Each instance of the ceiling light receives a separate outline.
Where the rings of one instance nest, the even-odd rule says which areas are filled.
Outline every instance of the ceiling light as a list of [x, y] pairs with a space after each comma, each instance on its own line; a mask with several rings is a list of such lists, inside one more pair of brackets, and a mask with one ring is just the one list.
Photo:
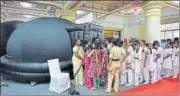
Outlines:
[[20, 5], [27, 8], [32, 7], [32, 4], [30, 3], [24, 2], [20, 2]]
[[28, 15], [24, 15], [24, 17], [29, 18], [33, 18], [35, 16]]
[[85, 13], [85, 11], [78, 10], [79, 11], [76, 11], [77, 16], [78, 15], [81, 15]]

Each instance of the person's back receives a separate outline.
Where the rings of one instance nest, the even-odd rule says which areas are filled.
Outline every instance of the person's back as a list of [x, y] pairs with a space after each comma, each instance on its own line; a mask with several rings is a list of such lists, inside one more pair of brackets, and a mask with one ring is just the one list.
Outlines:
[[109, 92], [111, 92], [113, 78], [115, 78], [114, 81], [114, 85], [113, 83], [115, 92], [118, 92], [119, 88], [119, 70], [121, 65], [120, 58], [121, 54], [122, 56], [122, 52], [118, 45], [117, 41], [113, 41], [113, 45], [115, 45], [111, 48], [110, 53], [109, 60], [110, 58], [110, 64], [108, 66], [108, 86], [106, 91]]
[[121, 55], [121, 51], [122, 49], [117, 46], [113, 46], [110, 51], [110, 54], [112, 51], [112, 56], [113, 54], [112, 59], [119, 59], [119, 58]]

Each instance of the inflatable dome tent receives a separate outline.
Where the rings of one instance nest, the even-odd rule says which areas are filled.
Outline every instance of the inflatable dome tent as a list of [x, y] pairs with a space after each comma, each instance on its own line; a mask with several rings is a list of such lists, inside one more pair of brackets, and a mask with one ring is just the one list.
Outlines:
[[6, 22], [2, 22], [1, 24], [0, 39], [0, 56], [7, 54], [6, 53], [6, 48], [7, 42], [10, 36], [15, 29], [22, 23], [24, 22], [22, 21], [8, 21]]
[[45, 18], [40, 18], [29, 21], [24, 23], [13, 32], [10, 37], [7, 44], [7, 54], [1, 57], [1, 62], [0, 66], [1, 68], [1, 72], [3, 76], [9, 79], [16, 80], [22, 82], [29, 82], [33, 81], [38, 82], [44, 82], [49, 81], [50, 77], [49, 74], [49, 70], [47, 62], [47, 60], [57, 58], [59, 58], [61, 70], [65, 72], [69, 72], [72, 80], [73, 78], [72, 64], [71, 60], [72, 56], [72, 47], [70, 38], [69, 34], [66, 30], [65, 28], [76, 24], [60, 18], [43, 17]]

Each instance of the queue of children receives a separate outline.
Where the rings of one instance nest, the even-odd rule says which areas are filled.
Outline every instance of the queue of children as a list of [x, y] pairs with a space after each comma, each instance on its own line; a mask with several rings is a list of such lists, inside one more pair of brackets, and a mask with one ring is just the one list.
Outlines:
[[[97, 89], [101, 86], [105, 88], [107, 88], [106, 92], [111, 92], [112, 83], [114, 78], [114, 87], [115, 93], [119, 88], [119, 84], [121, 85], [122, 84], [128, 86], [132, 85], [137, 86], [141, 83], [147, 84], [150, 83], [155, 83], [163, 78], [169, 77], [176, 78], [178, 77], [179, 71], [179, 38], [174, 38], [174, 40], [168, 39], [166, 40], [166, 44], [165, 48], [160, 47], [159, 41], [155, 41], [151, 44], [144, 41], [146, 40], [130, 40], [129, 43], [121, 41], [115, 41], [107, 43], [108, 42], [100, 42], [97, 38], [91, 45], [89, 41], [84, 49], [84, 55], [81, 55], [80, 49], [82, 48], [79, 43], [80, 43], [80, 39], [79, 41], [73, 49], [74, 54], [74, 58], [79, 59], [79, 61], [74, 61], [73, 66], [73, 67], [78, 65], [74, 65], [78, 63], [81, 65], [84, 66], [84, 71], [79, 71], [82, 73], [77, 73], [82, 76], [79, 76], [75, 77], [75, 82], [76, 80], [77, 84], [84, 85], [88, 88], [91, 89]], [[75, 71], [78, 68], [74, 68]], [[114, 66], [116, 67], [111, 67]], [[116, 83], [119, 82], [118, 84]]]

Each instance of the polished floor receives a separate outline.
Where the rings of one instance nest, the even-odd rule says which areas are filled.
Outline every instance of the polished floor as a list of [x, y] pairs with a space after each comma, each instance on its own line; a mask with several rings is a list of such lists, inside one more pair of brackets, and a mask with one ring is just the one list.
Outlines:
[[[8, 84], [8, 86], [2, 86], [1, 89], [1, 95], [58, 95], [58, 94], [51, 92], [48, 90], [49, 84], [50, 83], [41, 83], [34, 86], [32, 86], [29, 84], [25, 83], [21, 83], [9, 80], [2, 79], [1, 82], [1, 84]], [[106, 95], [111, 95], [108, 93], [106, 93], [104, 88], [100, 88], [95, 90], [89, 89], [83, 86], [76, 86], [76, 90], [80, 92], [80, 95], [101, 95], [105, 96]], [[123, 90], [128, 89], [132, 87], [133, 86], [121, 86], [123, 85], [120, 86], [121, 90]], [[59, 94], [62, 95], [68, 95], [68, 91], [63, 92], [65, 93]]]

